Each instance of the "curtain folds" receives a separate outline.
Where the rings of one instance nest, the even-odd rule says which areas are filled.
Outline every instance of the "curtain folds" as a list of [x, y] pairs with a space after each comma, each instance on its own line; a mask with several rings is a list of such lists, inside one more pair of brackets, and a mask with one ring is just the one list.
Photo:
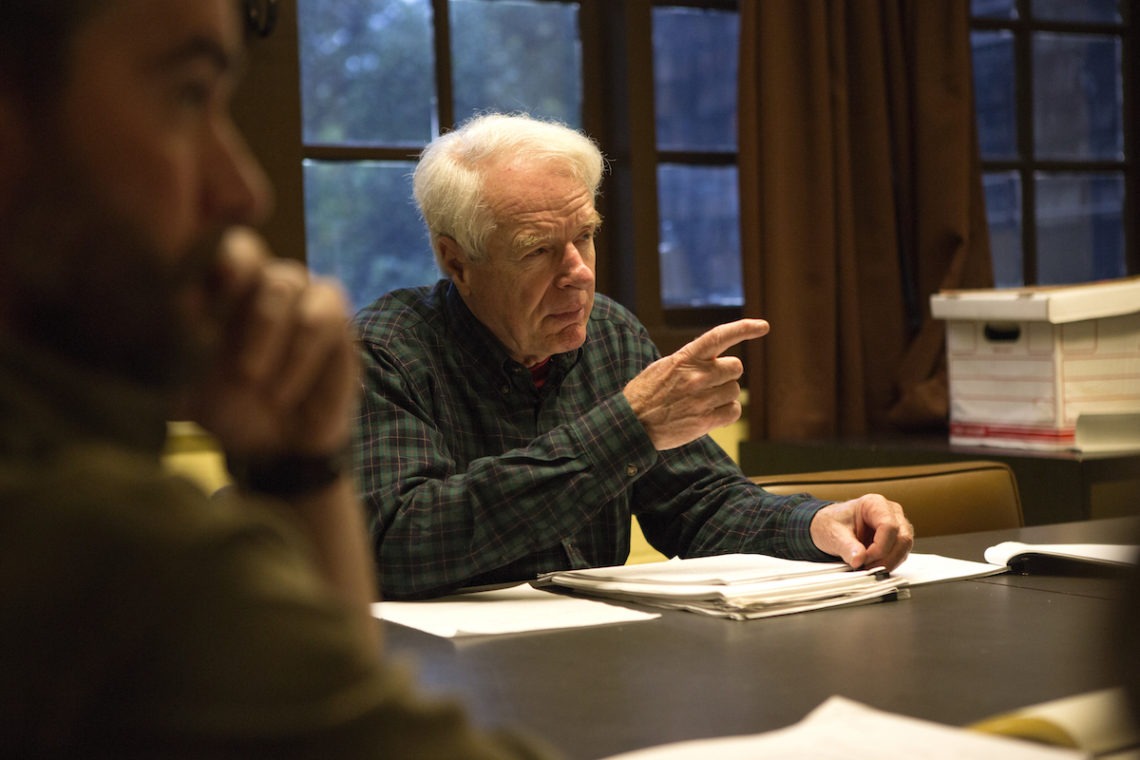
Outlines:
[[947, 407], [942, 324], [929, 317], [929, 295], [941, 288], [993, 286], [973, 112], [968, 0], [764, 0], [740, 4], [741, 40], [739, 147], [745, 314], [770, 320], [771, 334], [747, 345], [750, 433], [753, 439], [793, 440], [944, 427]]

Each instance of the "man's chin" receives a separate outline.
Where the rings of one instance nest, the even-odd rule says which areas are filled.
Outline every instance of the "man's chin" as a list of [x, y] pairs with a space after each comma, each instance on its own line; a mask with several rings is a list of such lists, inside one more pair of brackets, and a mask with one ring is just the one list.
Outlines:
[[199, 309], [183, 310], [172, 293], [163, 304], [159, 299], [120, 297], [114, 307], [87, 299], [45, 299], [33, 304], [23, 302], [12, 327], [24, 338], [96, 371], [158, 391], [174, 391], [199, 379], [204, 373], [220, 342], [221, 329], [216, 319]]
[[571, 325], [559, 332], [551, 342], [552, 349], [550, 354], [565, 353], [579, 349], [584, 344], [586, 337], [586, 331], [584, 325]]

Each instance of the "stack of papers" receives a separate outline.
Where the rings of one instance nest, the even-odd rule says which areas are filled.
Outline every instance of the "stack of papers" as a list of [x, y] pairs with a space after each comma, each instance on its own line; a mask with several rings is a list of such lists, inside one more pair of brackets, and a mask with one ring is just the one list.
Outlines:
[[831, 607], [897, 599], [909, 595], [906, 579], [890, 575], [884, 569], [852, 570], [842, 563], [825, 563], [789, 560], [754, 554], [731, 554], [704, 558], [674, 559], [663, 562], [555, 572], [543, 575], [534, 584], [539, 587], [556, 586], [583, 594], [740, 620], [756, 619]]
[[[375, 603], [372, 610], [375, 617], [452, 639], [554, 630], [634, 622], [659, 617], [656, 613], [550, 592], [567, 590], [606, 599], [677, 608], [738, 619], [749, 619], [906, 596], [908, 588], [931, 583], [985, 576], [1008, 571], [1008, 567], [948, 558], [937, 555], [912, 553], [884, 583], [881, 572], [850, 572], [844, 564], [787, 560], [761, 555], [744, 554], [549, 573], [531, 585], [521, 584], [493, 589], [475, 589], [433, 600]], [[747, 590], [759, 586], [759, 596], [741, 610]], [[624, 584], [632, 584], [633, 593], [622, 593]]]

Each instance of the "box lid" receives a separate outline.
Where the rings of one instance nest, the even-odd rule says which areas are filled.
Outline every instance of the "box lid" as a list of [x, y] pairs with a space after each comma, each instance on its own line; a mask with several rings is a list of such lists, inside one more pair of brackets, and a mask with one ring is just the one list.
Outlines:
[[973, 320], [980, 319], [1022, 321], [1046, 321], [1052, 323], [1063, 323], [1140, 312], [1140, 276], [1068, 286], [1045, 286], [1001, 289], [947, 290], [931, 296], [931, 309], [934, 317], [944, 319]]

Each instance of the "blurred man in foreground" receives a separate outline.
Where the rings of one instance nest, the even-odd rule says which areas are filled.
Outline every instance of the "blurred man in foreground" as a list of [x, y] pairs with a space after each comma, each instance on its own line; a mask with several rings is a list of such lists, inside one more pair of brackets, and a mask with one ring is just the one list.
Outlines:
[[[0, 745], [13, 756], [529, 758], [535, 754], [518, 740], [477, 735], [454, 706], [419, 703], [402, 676], [383, 661], [369, 605], [375, 599], [374, 574], [351, 475], [344, 463], [360, 379], [344, 298], [337, 286], [308, 278], [302, 266], [269, 258], [256, 234], [235, 224], [255, 223], [267, 212], [269, 188], [230, 120], [229, 102], [244, 52], [238, 3], [233, 0], [3, 0], [0, 9], [0, 578]], [[186, 414], [215, 435], [224, 447], [239, 488], [216, 501], [159, 468], [166, 419]]]

